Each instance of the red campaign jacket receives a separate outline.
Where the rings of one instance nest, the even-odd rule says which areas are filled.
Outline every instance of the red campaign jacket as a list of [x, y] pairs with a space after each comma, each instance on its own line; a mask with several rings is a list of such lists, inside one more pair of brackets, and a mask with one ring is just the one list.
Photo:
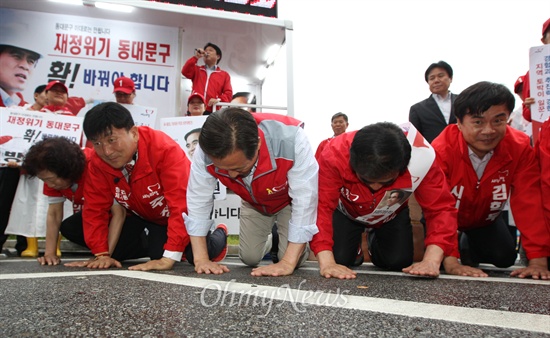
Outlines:
[[81, 109], [85, 107], [86, 103], [84, 99], [80, 97], [69, 97], [66, 103], [65, 108], [72, 112], [73, 116], [77, 116]]
[[[529, 98], [530, 96], [530, 87], [529, 70], [525, 75], [523, 79], [523, 83], [522, 92], [524, 98]], [[530, 107], [530, 105], [522, 105], [523, 110], [522, 112], [524, 119], [530, 122], [532, 122], [531, 112]]]
[[[434, 158], [433, 150], [431, 150], [431, 160], [427, 162], [423, 155], [412, 155], [409, 170], [402, 175], [390, 186], [384, 187], [374, 193], [363, 183], [359, 179], [349, 165], [351, 143], [357, 131], [341, 134], [329, 142], [323, 150], [323, 156], [318, 158], [319, 166], [319, 199], [317, 223], [319, 231], [313, 238], [310, 246], [316, 255], [321, 251], [328, 250], [332, 251], [333, 245], [333, 229], [332, 218], [334, 211], [338, 208], [351, 219], [370, 228], [379, 228], [392, 219], [408, 205], [406, 199], [397, 209], [393, 209], [388, 212], [383, 211], [386, 193], [392, 190], [403, 190], [408, 192], [408, 197], [414, 191], [417, 200], [423, 210], [426, 221], [426, 233], [425, 242], [426, 246], [434, 244], [440, 247], [446, 256], [457, 253], [456, 211], [453, 198], [450, 194], [446, 184], [444, 175]], [[425, 175], [420, 182], [418, 176], [412, 176], [410, 171], [411, 165], [417, 166], [424, 165]], [[414, 142], [413, 147], [431, 149], [428, 142], [417, 132], [417, 135], [422, 141], [417, 145], [418, 137]], [[377, 215], [377, 210], [386, 213], [381, 215]]]
[[543, 210], [549, 233], [550, 231], [550, 198], [543, 194], [550, 192], [550, 170], [547, 169], [550, 168], [550, 120], [547, 120], [542, 126], [536, 145], [536, 149], [537, 155], [540, 161], [540, 167], [545, 169], [541, 171], [541, 184], [543, 195], [547, 198], [542, 198]]
[[64, 197], [72, 201], [73, 207], [80, 206], [84, 205], [84, 183], [87, 175], [88, 169], [88, 165], [95, 151], [90, 148], [84, 148], [83, 151], [85, 155], [86, 159], [86, 165], [82, 175], [77, 182], [75, 182], [78, 186], [75, 192], [72, 191], [71, 187], [62, 190], [58, 190], [51, 188], [46, 184], [44, 186], [43, 192], [45, 196], [56, 197]]
[[[207, 171], [213, 176], [219, 179], [220, 182], [228, 188], [232, 190], [244, 200], [251, 204], [256, 209], [260, 212], [267, 215], [273, 215], [291, 203], [291, 198], [289, 195], [289, 187], [287, 175], [289, 170], [293, 167], [294, 163], [292, 159], [270, 153], [267, 140], [262, 129], [258, 128], [259, 135], [261, 142], [258, 160], [251, 185], [251, 191], [248, 191], [241, 177], [235, 179], [231, 179], [227, 171], [217, 168], [211, 163], [207, 166]], [[297, 125], [296, 119], [290, 119], [286, 116], [280, 116], [280, 118], [272, 114], [270, 119], [278, 118], [280, 122], [287, 122], [293, 125]], [[257, 123], [263, 121], [265, 116], [260, 113], [253, 114]], [[294, 152], [294, 145], [292, 145], [292, 152]], [[266, 189], [266, 187], [274, 187], [270, 189]]]
[[317, 149], [315, 153], [315, 157], [318, 161], [320, 156], [323, 150], [326, 146], [334, 137], [332, 137], [327, 139], [326, 139], [320, 142]]
[[138, 157], [130, 178], [130, 185], [125, 179], [121, 170], [113, 168], [103, 161], [95, 152], [91, 159], [84, 189], [85, 205], [83, 211], [83, 223], [85, 240], [93, 254], [108, 251], [107, 237], [108, 233], [109, 211], [115, 199], [123, 206], [135, 214], [152, 223], [168, 226], [168, 239], [164, 246], [165, 250], [183, 252], [185, 247], [189, 244], [189, 237], [185, 228], [182, 213], [187, 213], [186, 194], [190, 168], [190, 162], [180, 146], [172, 139], [162, 132], [144, 126], [139, 128]]
[[510, 196], [510, 205], [516, 225], [521, 234], [522, 243], [529, 259], [550, 256], [550, 234], [546, 223], [543, 218], [540, 182], [540, 167], [527, 135], [508, 126], [506, 130], [506, 135], [494, 150], [493, 156], [489, 161], [482, 177], [479, 181], [470, 160], [467, 143], [457, 125], [449, 125], [432, 143], [447, 179], [451, 192], [455, 198], [458, 211], [458, 230], [467, 230], [487, 226], [491, 224], [501, 212], [506, 202]]
[[287, 125], [296, 126], [300, 126], [298, 127], [304, 128], [305, 123], [302, 121], [295, 118], [291, 116], [274, 113], [261, 112], [259, 113], [253, 112], [252, 114], [257, 122], [258, 124], [265, 120], [274, 120], [279, 121]]
[[213, 98], [219, 99], [223, 102], [231, 102], [233, 93], [231, 83], [230, 74], [218, 67], [208, 76], [205, 66], [198, 66], [197, 63], [198, 59], [194, 56], [188, 59], [182, 68], [181, 74], [192, 81], [192, 91], [197, 92], [203, 95], [205, 99], [206, 107], [206, 111], [212, 111], [213, 107], [208, 105], [209, 100]]
[[65, 105], [65, 106], [46, 105], [39, 111], [44, 112], [48, 112], [59, 113], [63, 115], [69, 115], [76, 116], [79, 112], [86, 104], [83, 98], [77, 97], [69, 97]]

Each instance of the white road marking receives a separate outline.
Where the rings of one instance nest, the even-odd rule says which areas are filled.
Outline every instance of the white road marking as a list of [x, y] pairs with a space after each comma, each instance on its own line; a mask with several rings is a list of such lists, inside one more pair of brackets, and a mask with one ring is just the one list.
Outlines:
[[218, 281], [200, 278], [169, 275], [147, 272], [123, 270], [96, 270], [92, 271], [57, 272], [41, 273], [1, 274], [0, 280], [57, 277], [79, 277], [105, 275], [110, 275], [193, 287], [202, 289], [201, 294], [206, 290], [217, 291], [219, 304], [203, 304], [203, 306], [231, 306], [244, 300], [249, 304], [250, 299], [262, 299], [261, 304], [265, 306], [272, 306], [274, 301], [284, 302], [288, 302], [298, 311], [306, 311], [307, 306], [325, 306], [420, 318], [448, 321], [473, 325], [479, 325], [546, 333], [550, 332], [550, 315], [544, 315], [472, 308], [379, 298], [348, 295], [345, 290], [332, 292], [293, 289], [286, 285], [275, 287], [229, 281]]
[[[537, 280], [529, 278], [520, 278], [514, 277], [510, 278], [496, 277], [485, 277], [485, 278], [440, 274], [439, 279], [458, 280], [465, 280], [481, 282], [497, 282], [517, 284], [546, 285], [550, 285], [550, 280]], [[404, 273], [398, 272], [378, 270], [368, 270], [354, 269], [360, 275], [376, 275], [399, 276], [409, 278], [423, 278], [409, 275]], [[36, 260], [32, 259], [18, 259], [1, 260], [2, 263], [19, 263], [24, 262], [37, 264]], [[227, 259], [220, 263], [231, 266], [241, 266], [245, 267], [246, 265], [237, 259]], [[481, 266], [481, 268], [494, 271], [509, 271], [522, 267], [517, 265], [507, 269], [501, 269], [490, 266]], [[124, 263], [137, 264], [150, 260], [148, 259], [125, 260]], [[313, 271], [319, 271], [318, 267], [301, 266], [298, 270]], [[63, 262], [78, 261], [87, 260], [85, 259], [63, 259]], [[369, 263], [365, 263], [366, 266], [373, 265]]]

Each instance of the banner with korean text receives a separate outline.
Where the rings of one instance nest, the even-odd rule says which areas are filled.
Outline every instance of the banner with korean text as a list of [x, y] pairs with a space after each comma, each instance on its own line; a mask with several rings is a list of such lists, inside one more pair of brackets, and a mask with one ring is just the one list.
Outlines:
[[[15, 91], [28, 102], [33, 102], [33, 94], [36, 87], [53, 80], [59, 80], [65, 83], [69, 89], [69, 96], [81, 97], [91, 103], [77, 114], [81, 117], [90, 108], [93, 101], [114, 101], [113, 82], [119, 76], [129, 77], [135, 82], [136, 88], [135, 104], [157, 109], [155, 118], [157, 126], [161, 117], [176, 116], [176, 83], [180, 80], [179, 69], [176, 69], [178, 44], [178, 28], [59, 14], [53, 14], [0, 8], [0, 46], [11, 46], [12, 50], [21, 50], [34, 52], [40, 56], [37, 62], [18, 69], [13, 74], [17, 83], [13, 85], [0, 83], [0, 91], [9, 92]], [[0, 72], [9, 72], [4, 63]]]
[[530, 96], [535, 99], [535, 103], [530, 107], [531, 113], [534, 140], [538, 139], [539, 130], [541, 126], [550, 116], [550, 45], [545, 45], [541, 46], [530, 48], [530, 65], [529, 74]]
[[83, 131], [82, 126], [83, 118], [65, 115], [32, 111], [15, 108], [0, 108], [0, 166], [4, 166], [10, 161], [15, 161], [20, 164], [22, 163], [24, 156], [30, 147], [36, 142], [48, 137], [55, 136], [60, 136], [68, 138], [76, 143], [80, 143]]
[[[207, 116], [186, 116], [182, 117], [162, 118], [160, 124], [160, 129], [176, 141], [185, 152], [192, 162], [194, 152], [198, 144], [198, 140], [201, 128]], [[241, 198], [232, 192], [228, 192], [226, 187], [218, 181], [214, 194], [214, 208], [212, 216], [216, 224], [224, 223], [227, 226], [229, 234], [239, 234], [239, 225]]]
[[[194, 152], [198, 145], [198, 141], [201, 129], [207, 116], [185, 116], [183, 117], [162, 118], [161, 120], [159, 129], [176, 141], [185, 152], [188, 158], [192, 161]], [[218, 182], [214, 195], [216, 200], [222, 200], [226, 198], [226, 187]]]

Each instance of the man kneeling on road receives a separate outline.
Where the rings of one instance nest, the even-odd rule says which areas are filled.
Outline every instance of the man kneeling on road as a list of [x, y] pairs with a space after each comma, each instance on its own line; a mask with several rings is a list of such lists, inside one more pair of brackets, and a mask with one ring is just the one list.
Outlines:
[[[146, 255], [152, 259], [148, 262], [130, 267], [131, 270], [167, 270], [172, 268], [174, 263], [181, 260], [184, 250], [186, 260], [193, 264], [192, 250], [189, 246], [190, 241], [183, 222], [182, 213], [186, 212], [186, 188], [189, 175], [190, 162], [179, 145], [164, 133], [144, 126], [136, 127], [129, 111], [118, 103], [108, 102], [96, 106], [86, 114], [83, 125], [84, 132], [93, 145], [95, 152], [90, 161], [87, 182], [84, 189], [83, 228], [86, 243], [96, 258], [85, 265], [92, 268], [108, 268], [112, 266], [122, 267], [120, 263], [109, 255], [107, 238], [110, 208], [115, 200], [130, 212], [125, 224], [119, 243], [123, 240], [124, 234], [133, 235], [138, 246], [146, 228]], [[226, 241], [227, 230], [223, 224], [214, 231], [206, 234], [208, 245], [208, 257], [215, 261], [223, 259], [227, 250]], [[131, 246], [127, 246], [128, 252], [136, 249]]]
[[294, 123], [288, 123], [289, 117], [251, 113], [239, 108], [229, 108], [211, 114], [204, 123], [194, 155], [187, 193], [188, 216], [184, 215], [185, 221], [191, 240], [197, 272], [222, 274], [227, 268], [212, 262], [207, 257], [204, 237], [212, 222], [210, 216], [213, 205], [213, 194], [217, 179], [242, 198], [239, 239], [239, 254], [242, 261], [249, 266], [257, 266], [272, 246], [270, 238], [273, 225], [276, 221], [279, 239], [278, 249], [279, 263], [253, 268], [251, 275], [256, 276], [280, 276], [289, 275], [307, 259], [309, 254], [308, 242], [318, 230], [316, 225], [317, 203], [318, 166], [304, 131]]

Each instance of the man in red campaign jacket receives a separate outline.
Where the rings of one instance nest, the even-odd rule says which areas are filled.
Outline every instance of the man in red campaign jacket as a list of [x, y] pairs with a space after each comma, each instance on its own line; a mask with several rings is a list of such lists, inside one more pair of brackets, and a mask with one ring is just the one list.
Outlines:
[[331, 137], [320, 142], [317, 149], [315, 153], [315, 158], [318, 159], [321, 155], [324, 148], [329, 142], [337, 136], [345, 133], [349, 125], [348, 120], [348, 116], [342, 112], [338, 112], [331, 117], [331, 125], [334, 135]]
[[[437, 277], [444, 257], [456, 251], [456, 211], [453, 199], [447, 187], [443, 173], [435, 160], [435, 152], [413, 125], [408, 123], [401, 128], [395, 124], [384, 122], [367, 126], [358, 131], [344, 133], [327, 144], [319, 160], [319, 201], [317, 222], [320, 232], [312, 239], [311, 246], [318, 259], [321, 275], [325, 277], [355, 278], [356, 273], [347, 266], [358, 265], [363, 261], [356, 262], [357, 252], [361, 245], [362, 233], [368, 231], [369, 254], [374, 265], [386, 269], [400, 271], [414, 275]], [[407, 201], [413, 192], [423, 210], [426, 221], [425, 253], [422, 261], [413, 265], [413, 237]], [[397, 191], [401, 197], [397, 202], [391, 200], [391, 194]]]
[[[84, 132], [93, 145], [95, 153], [90, 162], [88, 175], [84, 189], [85, 205], [83, 212], [85, 241], [97, 259], [92, 267], [107, 268], [114, 265], [120, 267], [120, 263], [109, 256], [107, 239], [109, 212], [113, 199], [133, 213], [123, 226], [133, 228], [139, 236], [147, 228], [148, 251], [151, 261], [131, 267], [130, 270], [164, 270], [171, 269], [174, 263], [181, 260], [184, 251], [189, 262], [193, 264], [192, 249], [188, 247], [189, 239], [181, 213], [187, 212], [186, 199], [186, 192], [190, 163], [180, 146], [172, 139], [162, 132], [146, 127], [136, 127], [129, 111], [118, 103], [107, 102], [98, 105], [87, 112], [83, 124]], [[208, 234], [209, 258], [214, 259], [226, 251], [226, 230], [219, 228]]]
[[213, 194], [217, 179], [242, 198], [239, 234], [239, 256], [247, 266], [257, 266], [272, 246], [271, 236], [273, 224], [277, 222], [277, 232], [279, 236], [277, 263], [253, 269], [251, 275], [256, 276], [280, 276], [289, 275], [307, 259], [309, 254], [308, 243], [316, 232], [318, 166], [306, 135], [297, 120], [274, 114], [269, 119], [262, 113], [251, 113], [239, 108], [228, 108], [211, 114], [204, 123], [199, 138], [199, 146], [195, 150], [188, 187], [187, 201], [189, 213], [185, 220], [191, 239], [195, 257], [203, 257], [201, 266], [197, 263], [196, 268], [200, 272], [219, 274], [228, 271], [227, 267], [215, 264], [206, 259], [203, 238], [212, 223], [210, 216], [213, 204]]
[[[181, 74], [192, 81], [192, 92], [198, 92], [205, 98], [206, 108], [204, 115], [210, 114], [213, 110], [213, 106], [220, 102], [231, 102], [233, 94], [230, 75], [219, 67], [218, 64], [221, 60], [222, 56], [222, 51], [218, 46], [209, 42], [205, 45], [204, 49], [199, 48], [195, 50], [195, 55], [188, 59], [182, 68]], [[200, 67], [197, 63], [202, 57], [205, 64]]]
[[68, 88], [64, 83], [58, 80], [55, 80], [48, 83], [45, 89], [48, 102], [40, 111], [43, 112], [50, 112], [58, 114], [76, 116], [78, 113], [86, 104], [85, 99], [78, 97], [68, 97]]
[[521, 242], [526, 252], [529, 263], [528, 267], [515, 270], [510, 275], [515, 276], [548, 279], [550, 275], [546, 258], [550, 256], [550, 232], [542, 210], [539, 163], [527, 135], [508, 126], [507, 122], [515, 104], [514, 96], [504, 85], [487, 82], [479, 82], [462, 91], [455, 102], [455, 112], [458, 124], [448, 126], [432, 143], [444, 172], [451, 192], [455, 196], [458, 213], [458, 229], [461, 233], [459, 247], [462, 266], [458, 262], [458, 252], [446, 258], [444, 263], [446, 267], [457, 270], [462, 275], [481, 275], [482, 271], [474, 268], [480, 263], [489, 263], [502, 268], [512, 266], [517, 259], [516, 244], [516, 236], [511, 234], [501, 213], [509, 198], [511, 209], [517, 228], [521, 234]]

